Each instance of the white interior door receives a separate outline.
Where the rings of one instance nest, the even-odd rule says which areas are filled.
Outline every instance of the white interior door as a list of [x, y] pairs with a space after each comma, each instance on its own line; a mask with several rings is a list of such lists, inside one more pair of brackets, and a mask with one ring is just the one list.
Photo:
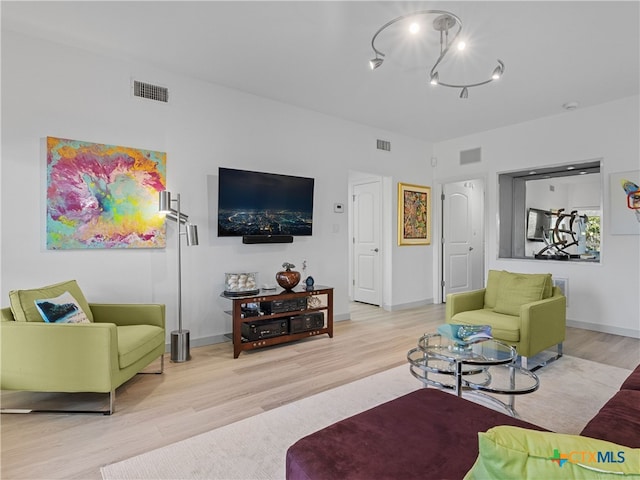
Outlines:
[[381, 227], [381, 182], [377, 180], [353, 184], [353, 257], [354, 261], [353, 270], [353, 300], [376, 305], [381, 305], [381, 254], [380, 249]]
[[443, 300], [450, 293], [455, 293], [482, 288], [484, 280], [484, 184], [481, 180], [472, 180], [447, 184], [443, 186]]

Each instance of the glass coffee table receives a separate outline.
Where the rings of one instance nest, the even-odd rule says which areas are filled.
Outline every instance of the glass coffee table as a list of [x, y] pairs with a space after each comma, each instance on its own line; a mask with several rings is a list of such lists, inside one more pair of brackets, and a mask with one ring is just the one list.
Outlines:
[[[411, 374], [426, 385], [453, 390], [459, 397], [465, 391], [478, 395], [498, 405], [514, 417], [518, 417], [514, 407], [515, 401], [514, 396], [531, 393], [539, 388], [539, 379], [533, 372], [519, 367], [514, 363], [517, 356], [516, 351], [513, 347], [492, 339], [472, 344], [459, 344], [450, 339], [439, 334], [426, 334], [418, 340], [418, 346], [407, 353]], [[507, 395], [507, 403], [487, 393]]]

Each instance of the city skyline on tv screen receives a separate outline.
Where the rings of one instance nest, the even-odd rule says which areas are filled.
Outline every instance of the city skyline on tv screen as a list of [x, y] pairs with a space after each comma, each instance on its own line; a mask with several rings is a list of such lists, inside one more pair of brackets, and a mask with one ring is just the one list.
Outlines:
[[311, 178], [224, 168], [219, 168], [218, 236], [271, 235], [283, 235], [306, 236], [312, 235], [314, 179]]

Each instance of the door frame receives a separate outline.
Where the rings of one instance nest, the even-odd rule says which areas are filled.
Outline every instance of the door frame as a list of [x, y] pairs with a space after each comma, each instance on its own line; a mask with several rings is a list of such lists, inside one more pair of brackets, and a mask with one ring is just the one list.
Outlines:
[[457, 183], [467, 181], [481, 180], [484, 186], [483, 195], [483, 215], [484, 219], [482, 236], [483, 242], [482, 254], [483, 258], [484, 272], [482, 276], [483, 280], [483, 285], [486, 278], [488, 251], [488, 235], [487, 220], [488, 216], [487, 187], [487, 174], [479, 174], [477, 175], [469, 175], [448, 177], [437, 180], [436, 187], [437, 195], [432, 196], [436, 206], [432, 209], [435, 214], [434, 219], [434, 227], [436, 227], [433, 238], [437, 238], [436, 253], [436, 261], [437, 269], [434, 269], [434, 303], [445, 303], [444, 287], [443, 285], [445, 273], [444, 270], [444, 218], [443, 214], [444, 206], [443, 198], [445, 185], [452, 183]]
[[384, 187], [385, 189], [384, 177], [379, 175], [365, 172], [349, 171], [348, 188], [349, 207], [348, 210], [348, 252], [349, 264], [348, 293], [350, 301], [354, 301], [354, 265], [355, 259], [353, 238], [354, 240], [354, 224], [355, 218], [352, 206], [354, 197], [354, 185], [376, 182], [380, 187], [380, 194], [378, 210], [379, 218], [379, 232], [380, 246], [379, 259], [380, 265], [377, 282], [380, 290], [378, 293], [380, 303], [378, 307], [382, 308], [384, 299], [385, 258], [386, 260], [385, 235], [384, 236], [385, 229], [384, 224], [386, 211], [384, 206], [385, 196]]

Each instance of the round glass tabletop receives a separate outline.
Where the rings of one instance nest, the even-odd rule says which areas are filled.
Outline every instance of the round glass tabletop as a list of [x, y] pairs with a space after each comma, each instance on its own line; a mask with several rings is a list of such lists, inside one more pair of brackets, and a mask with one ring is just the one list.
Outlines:
[[517, 356], [515, 348], [495, 340], [485, 340], [477, 343], [469, 344], [460, 344], [450, 339], [439, 334], [426, 334], [418, 340], [418, 349], [431, 357], [437, 358], [447, 362], [459, 362], [465, 365], [498, 365], [511, 363]]

